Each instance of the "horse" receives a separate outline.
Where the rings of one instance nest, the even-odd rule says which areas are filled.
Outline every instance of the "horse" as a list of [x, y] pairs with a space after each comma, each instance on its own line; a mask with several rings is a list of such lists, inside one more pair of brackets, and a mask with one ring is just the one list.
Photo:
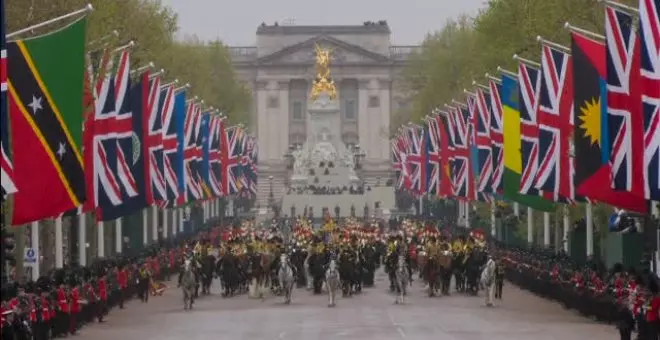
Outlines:
[[184, 310], [192, 309], [193, 308], [195, 288], [197, 284], [196, 281], [191, 262], [190, 260], [186, 260], [184, 266], [182, 275], [180, 283], [182, 289], [184, 306]]
[[290, 304], [291, 300], [292, 292], [295, 281], [293, 270], [289, 262], [288, 257], [285, 253], [280, 255], [280, 264], [278, 272], [278, 277], [279, 283], [281, 287], [285, 297], [285, 304]]
[[445, 250], [440, 253], [438, 260], [438, 264], [440, 265], [441, 290], [441, 295], [449, 295], [450, 289], [451, 280], [452, 272], [452, 256], [450, 250]]
[[397, 294], [395, 304], [401, 303], [401, 304], [405, 303], [405, 296], [407, 293], [406, 289], [410, 279], [409, 272], [406, 259], [404, 255], [399, 255], [397, 261], [397, 266], [395, 271]]
[[352, 254], [348, 251], [342, 251], [339, 255], [339, 271], [343, 297], [352, 296], [353, 290], [353, 286], [355, 282], [356, 270], [355, 260]]
[[325, 279], [328, 292], [328, 296], [329, 300], [328, 307], [334, 307], [335, 305], [336, 293], [339, 288], [341, 283], [340, 278], [335, 259], [331, 259], [329, 266], [325, 274]]
[[203, 257], [201, 262], [201, 266], [200, 270], [202, 295], [209, 295], [211, 292], [210, 288], [212, 283], [214, 271], [216, 260], [214, 256], [209, 254]]

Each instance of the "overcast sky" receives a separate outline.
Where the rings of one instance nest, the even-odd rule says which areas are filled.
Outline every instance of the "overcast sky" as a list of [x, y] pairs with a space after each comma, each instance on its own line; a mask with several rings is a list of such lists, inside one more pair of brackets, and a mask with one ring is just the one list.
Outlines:
[[203, 40], [219, 38], [228, 45], [254, 45], [257, 26], [263, 22], [271, 24], [277, 21], [281, 24], [288, 19], [293, 19], [296, 25], [350, 25], [361, 24], [365, 21], [387, 20], [392, 32], [392, 42], [399, 45], [416, 44], [420, 43], [428, 32], [432, 32], [441, 28], [447, 19], [456, 17], [463, 13], [474, 14], [485, 5], [486, 0], [329, 0], [323, 1], [303, 0], [161, 0], [164, 4], [174, 9], [179, 15], [180, 36], [187, 34], [195, 34]]

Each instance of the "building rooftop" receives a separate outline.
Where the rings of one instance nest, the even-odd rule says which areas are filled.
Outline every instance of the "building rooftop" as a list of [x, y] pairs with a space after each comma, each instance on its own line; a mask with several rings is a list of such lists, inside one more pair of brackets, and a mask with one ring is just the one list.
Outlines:
[[311, 34], [315, 35], [326, 34], [391, 34], [389, 26], [385, 20], [381, 20], [376, 22], [370, 21], [365, 22], [361, 25], [282, 25], [276, 22], [272, 25], [267, 25], [266, 23], [262, 23], [257, 29], [256, 35], [277, 35], [300, 34]]

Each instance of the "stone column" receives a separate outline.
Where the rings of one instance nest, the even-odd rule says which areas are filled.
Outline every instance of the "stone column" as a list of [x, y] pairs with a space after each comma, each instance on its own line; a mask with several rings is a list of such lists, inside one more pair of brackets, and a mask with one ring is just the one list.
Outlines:
[[[277, 113], [273, 114], [272, 117], [276, 117], [276, 122], [277, 126], [275, 135], [277, 139], [276, 153], [271, 157], [281, 161], [288, 148], [289, 142], [289, 126], [290, 122], [289, 93], [290, 79], [286, 80], [281, 80], [277, 82], [277, 89], [279, 97], [279, 108], [271, 110], [277, 110]], [[303, 115], [307, 114], [303, 111]]]
[[390, 120], [391, 100], [391, 92], [392, 80], [388, 78], [378, 79], [379, 87], [379, 91], [380, 105], [378, 109], [380, 110], [378, 126], [374, 126], [375, 138], [379, 151], [377, 154], [380, 161], [386, 161], [390, 158], [389, 135]]
[[260, 158], [268, 161], [271, 157], [269, 146], [271, 133], [269, 126], [270, 123], [267, 110], [268, 99], [267, 86], [267, 81], [260, 80], [255, 82], [255, 90], [257, 117], [256, 123], [257, 129], [257, 140], [259, 147]]
[[370, 80], [363, 78], [358, 80], [358, 105], [357, 109], [358, 111], [357, 115], [358, 119], [358, 133], [360, 146], [366, 154], [366, 158], [372, 158], [372, 152], [370, 136], [370, 127], [372, 123], [372, 118], [368, 111], [369, 91]]

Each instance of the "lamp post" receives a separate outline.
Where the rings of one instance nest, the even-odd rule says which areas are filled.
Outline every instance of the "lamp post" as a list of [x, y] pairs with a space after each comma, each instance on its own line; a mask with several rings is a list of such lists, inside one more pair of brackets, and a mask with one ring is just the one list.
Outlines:
[[286, 153], [283, 155], [286, 161], [288, 171], [293, 169], [294, 160], [293, 151], [295, 150], [295, 146], [292, 144], [290, 144], [288, 148]]
[[357, 170], [361, 169], [362, 165], [361, 162], [364, 158], [366, 155], [364, 151], [362, 149], [359, 144], [357, 144], [352, 147], [352, 151], [354, 159], [354, 165], [355, 163], [354, 169]]
[[269, 185], [269, 193], [268, 204], [270, 208], [274, 211], [273, 206], [274, 208], [274, 204], [275, 198], [274, 200], [273, 183], [273, 177], [271, 174], [269, 177], [268, 175]]

